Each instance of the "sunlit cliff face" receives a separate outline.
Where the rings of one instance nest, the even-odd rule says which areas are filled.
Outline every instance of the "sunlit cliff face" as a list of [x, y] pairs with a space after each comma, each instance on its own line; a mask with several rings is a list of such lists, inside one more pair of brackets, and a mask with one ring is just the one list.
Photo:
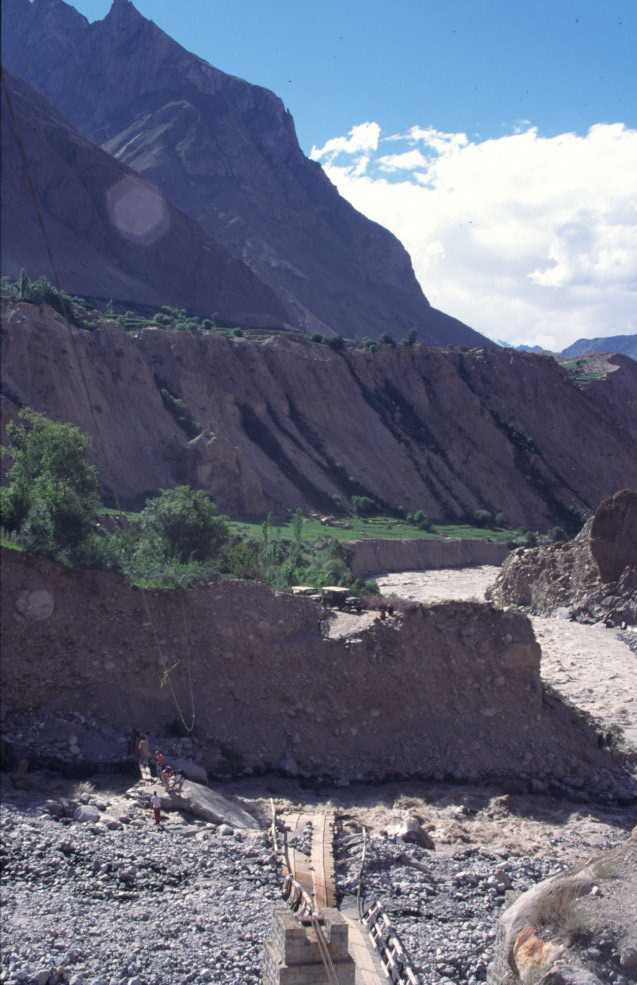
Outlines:
[[117, 230], [123, 237], [140, 244], [149, 245], [157, 240], [167, 232], [170, 222], [166, 203], [158, 191], [142, 180], [131, 175], [119, 181], [107, 191], [107, 205], [110, 218]]

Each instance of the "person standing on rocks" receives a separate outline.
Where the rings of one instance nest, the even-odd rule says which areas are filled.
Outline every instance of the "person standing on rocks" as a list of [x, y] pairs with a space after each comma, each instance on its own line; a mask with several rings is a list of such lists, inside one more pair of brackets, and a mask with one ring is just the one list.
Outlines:
[[157, 749], [155, 751], [154, 758], [156, 770], [157, 777], [161, 778], [164, 767], [167, 765], [167, 761], [166, 757], [161, 750]]
[[150, 746], [148, 738], [146, 734], [141, 734], [137, 746], [137, 754], [140, 773], [142, 779], [151, 779], [150, 770]]
[[150, 800], [150, 804], [153, 811], [154, 821], [155, 825], [159, 827], [161, 820], [161, 801], [158, 795], [156, 790], [154, 790]]

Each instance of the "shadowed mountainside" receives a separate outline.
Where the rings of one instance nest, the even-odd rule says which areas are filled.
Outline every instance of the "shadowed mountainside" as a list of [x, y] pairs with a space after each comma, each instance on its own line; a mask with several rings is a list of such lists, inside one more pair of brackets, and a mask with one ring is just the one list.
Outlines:
[[[22, 268], [55, 281], [37, 209], [45, 226], [57, 274], [65, 289], [106, 299], [117, 298], [147, 304], [173, 304], [245, 323], [282, 324], [286, 313], [273, 294], [240, 260], [230, 255], [185, 214], [177, 210], [152, 184], [81, 136], [30, 86], [4, 72], [2, 89], [2, 271], [13, 275]], [[23, 151], [29, 163], [30, 186], [25, 175]]]
[[147, 492], [185, 481], [210, 491], [223, 510], [238, 515], [262, 515], [298, 507], [332, 511], [353, 495], [370, 495], [384, 508], [422, 509], [435, 520], [463, 519], [479, 508], [502, 512], [508, 523], [537, 529], [572, 522], [617, 488], [637, 485], [637, 416], [626, 412], [637, 400], [637, 364], [623, 356], [610, 357], [608, 376], [580, 388], [553, 359], [506, 350], [442, 350], [417, 346], [336, 352], [325, 346], [278, 335], [262, 341], [146, 329], [134, 336], [115, 326], [88, 332], [71, 328], [49, 307], [8, 302], [4, 307], [2, 341], [2, 391], [6, 414], [23, 405], [78, 424], [91, 435], [94, 455], [106, 487], [127, 502], [139, 502]]
[[105, 19], [91, 23], [63, 0], [5, 0], [3, 7], [3, 61], [11, 71], [41, 91], [74, 126], [121, 161], [153, 181], [167, 197], [270, 285], [284, 306], [290, 324], [310, 330], [355, 337], [388, 334], [402, 336], [414, 328], [427, 344], [493, 345], [476, 332], [430, 306], [417, 283], [408, 254], [391, 233], [361, 215], [339, 195], [318, 164], [307, 159], [299, 147], [292, 118], [279, 98], [269, 91], [223, 73], [181, 47], [125, 0], [116, 0]]

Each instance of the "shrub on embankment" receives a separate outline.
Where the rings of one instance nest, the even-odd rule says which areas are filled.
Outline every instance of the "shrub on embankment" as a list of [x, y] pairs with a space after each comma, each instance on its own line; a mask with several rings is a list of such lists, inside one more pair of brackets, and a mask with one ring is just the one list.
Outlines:
[[149, 500], [138, 515], [129, 515], [123, 527], [110, 532], [98, 523], [98, 475], [88, 460], [89, 439], [75, 426], [50, 420], [25, 408], [7, 428], [8, 446], [4, 450], [11, 461], [7, 484], [0, 490], [1, 526], [20, 548], [72, 565], [117, 570], [141, 587], [184, 587], [226, 576], [262, 580], [279, 589], [303, 583], [320, 587], [332, 583], [373, 592], [374, 585], [365, 585], [353, 576], [345, 548], [327, 536], [314, 543], [305, 542], [302, 535], [303, 519], [299, 513], [293, 517], [291, 538], [273, 539], [271, 521], [264, 521], [259, 539], [233, 535], [208, 493], [182, 485], [163, 491]]

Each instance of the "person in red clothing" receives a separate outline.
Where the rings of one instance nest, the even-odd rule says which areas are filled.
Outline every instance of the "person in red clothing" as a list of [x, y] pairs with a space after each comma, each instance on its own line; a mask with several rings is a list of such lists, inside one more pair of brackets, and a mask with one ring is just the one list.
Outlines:
[[154, 758], [156, 766], [156, 772], [158, 777], [161, 778], [161, 774], [164, 768], [167, 764], [167, 760], [165, 756], [161, 750], [156, 749], [154, 754]]
[[152, 795], [150, 800], [150, 804], [153, 811], [155, 825], [159, 827], [161, 820], [161, 801], [155, 789]]

